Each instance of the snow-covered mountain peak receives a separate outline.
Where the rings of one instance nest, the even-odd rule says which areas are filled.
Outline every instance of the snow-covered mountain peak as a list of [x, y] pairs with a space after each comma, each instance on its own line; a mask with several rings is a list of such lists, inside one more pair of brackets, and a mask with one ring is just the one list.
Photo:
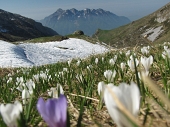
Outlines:
[[74, 8], [65, 10], [59, 9], [54, 13], [53, 14], [48, 16], [42, 20], [40, 21], [43, 25], [51, 28], [56, 31], [61, 35], [73, 34], [72, 33], [77, 30], [81, 30], [84, 31], [85, 34], [90, 36], [95, 33], [96, 30], [99, 29], [104, 29], [106, 30], [118, 27], [119, 26], [129, 23], [130, 21], [127, 17], [119, 16], [118, 16], [111, 12], [107, 11], [104, 10], [100, 8], [98, 9], [91, 9], [87, 8], [82, 10], [78, 10]]

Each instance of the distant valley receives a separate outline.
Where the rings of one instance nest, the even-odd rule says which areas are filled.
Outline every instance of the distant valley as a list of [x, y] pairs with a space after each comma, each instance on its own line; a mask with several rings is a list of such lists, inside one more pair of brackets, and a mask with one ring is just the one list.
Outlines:
[[64, 35], [70, 34], [77, 30], [81, 30], [87, 35], [93, 35], [96, 31], [98, 29], [110, 30], [129, 23], [131, 22], [127, 17], [121, 16], [117, 16], [117, 15], [105, 10], [101, 9], [91, 9], [77, 10], [73, 8], [73, 9], [64, 10], [60, 9], [57, 10], [57, 11], [50, 15], [46, 17], [40, 21], [43, 25], [48, 27], [58, 32], [59, 34]]

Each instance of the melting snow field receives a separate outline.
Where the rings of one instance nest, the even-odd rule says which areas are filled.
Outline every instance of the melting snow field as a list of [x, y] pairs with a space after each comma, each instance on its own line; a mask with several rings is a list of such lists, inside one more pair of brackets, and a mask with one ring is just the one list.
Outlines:
[[27, 43], [16, 45], [13, 44], [8, 42], [2, 41], [0, 39], [0, 67], [23, 67], [38, 66], [42, 65], [55, 63], [59, 61], [66, 61], [70, 59], [77, 58], [85, 58], [91, 55], [98, 54], [100, 54], [108, 51], [108, 50], [105, 46], [97, 44], [93, 44], [84, 40], [71, 38], [70, 39], [61, 41], [62, 42], [56, 42], [36, 43]]
[[142, 34], [144, 36], [149, 34], [149, 37], [148, 35], [147, 39], [153, 42], [153, 41], [164, 31], [160, 29], [164, 26], [160, 26], [156, 28], [151, 28], [146, 31], [146, 32]]

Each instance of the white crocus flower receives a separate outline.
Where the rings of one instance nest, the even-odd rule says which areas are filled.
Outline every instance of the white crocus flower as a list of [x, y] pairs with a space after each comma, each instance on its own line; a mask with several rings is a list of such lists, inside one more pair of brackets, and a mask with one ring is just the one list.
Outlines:
[[130, 54], [130, 50], [129, 49], [126, 53], [127, 58]]
[[[127, 61], [127, 63], [133, 73], [135, 70], [135, 66], [134, 61], [132, 56], [131, 55], [130, 60]], [[138, 66], [139, 62], [136, 57], [135, 60], [136, 66]]]
[[5, 105], [3, 104], [0, 105], [0, 109], [1, 115], [3, 119], [3, 120], [8, 127], [17, 127], [17, 120], [20, 119], [20, 114], [22, 111], [23, 110], [22, 107], [21, 103], [17, 101], [16, 100], [14, 104], [9, 103]]
[[20, 84], [24, 82], [23, 77], [17, 77], [16, 79], [18, 84]]
[[167, 53], [164, 51], [162, 52], [162, 56], [165, 60], [166, 58]]
[[56, 87], [51, 87], [49, 91], [48, 89], [48, 95], [54, 98], [58, 98], [58, 92]]
[[146, 75], [150, 74], [149, 73], [149, 69], [153, 62], [153, 57], [151, 56], [147, 57], [149, 58], [145, 57], [141, 57], [141, 62], [145, 69]]
[[101, 95], [102, 95], [103, 91], [104, 93], [105, 83], [103, 82], [104, 81], [98, 83], [98, 94]]
[[170, 58], [170, 48], [169, 50], [168, 48], [167, 53], [168, 58]]
[[117, 57], [117, 55], [114, 56], [114, 60], [116, 63]]
[[43, 73], [45, 72], [40, 72], [40, 73], [39, 77], [45, 80], [47, 80], [47, 74]]
[[24, 104], [26, 103], [26, 99], [30, 98], [30, 95], [34, 94], [33, 93], [33, 89], [35, 89], [35, 84], [32, 80], [32, 79], [29, 80], [24, 84], [18, 86], [17, 89], [22, 92], [23, 105]]
[[104, 75], [108, 82], [113, 82], [116, 75], [116, 71], [114, 70], [115, 71], [107, 70], [104, 72]]
[[[54, 98], [58, 98], [58, 95], [60, 94], [64, 94], [64, 91], [61, 85], [59, 84], [57, 84], [57, 87], [53, 87], [49, 89], [51, 90], [48, 90], [48, 95]], [[60, 93], [58, 93], [58, 89], [59, 91]]]
[[63, 72], [68, 72], [68, 68], [63, 68]]
[[99, 58], [95, 58], [95, 62], [97, 65], [99, 60], [97, 59]]
[[80, 65], [81, 61], [79, 59], [76, 64], [78, 67]]
[[34, 80], [33, 82], [31, 78], [30, 80], [27, 81], [25, 85], [27, 86], [25, 86], [31, 93], [32, 94], [33, 93], [33, 89], [35, 89], [35, 85]]
[[150, 47], [145, 47], [141, 48], [141, 50], [142, 54], [146, 54], [146, 56], [149, 52]]
[[91, 65], [87, 66], [87, 68], [91, 73], [91, 70], [94, 68], [92, 67], [94, 66]]
[[[129, 85], [125, 83], [121, 83], [119, 86], [115, 86], [113, 85], [106, 88], [105, 87], [104, 96], [104, 100], [108, 111], [111, 117], [117, 125], [119, 127], [130, 127], [132, 126], [130, 121], [127, 118], [119, 109], [119, 108], [110, 91], [111, 90], [117, 98], [121, 103], [129, 112], [130, 113], [135, 117], [137, 117], [139, 111], [140, 105], [140, 93], [138, 88], [136, 84], [132, 82], [131, 83], [130, 85]], [[109, 90], [107, 89], [111, 89]]]
[[62, 71], [57, 73], [59, 74], [57, 76], [60, 78], [64, 76], [64, 72]]
[[25, 84], [24, 83], [23, 77], [17, 77], [16, 79], [17, 81], [16, 82], [17, 88], [15, 89], [19, 89], [17, 90], [21, 91], [24, 89], [22, 88]]
[[164, 46], [164, 50], [162, 54], [162, 56], [165, 60], [167, 56], [169, 59], [170, 57], [170, 48], [169, 50], [168, 46]]
[[126, 64], [122, 62], [120, 65], [120, 66], [122, 70], [123, 72], [126, 66]]
[[12, 81], [12, 77], [9, 77], [8, 81], [7, 79], [7, 84], [11, 82]]
[[167, 51], [168, 50], [168, 46], [164, 46], [164, 50]]
[[33, 93], [28, 93], [30, 92], [26, 89], [25, 88], [22, 92], [22, 96], [23, 104], [26, 104], [26, 99], [29, 99], [31, 94]]
[[115, 64], [115, 60], [113, 58], [109, 60], [110, 65], [114, 65]]
[[77, 74], [76, 77], [77, 80], [81, 83], [83, 83], [83, 75], [81, 74]]
[[102, 57], [102, 62], [104, 62], [104, 57]]
[[39, 74], [35, 74], [37, 75], [33, 75], [33, 79], [37, 82], [39, 82], [39, 78], [40, 78]]
[[70, 67], [72, 60], [71, 58], [69, 61], [68, 59], [68, 66]]

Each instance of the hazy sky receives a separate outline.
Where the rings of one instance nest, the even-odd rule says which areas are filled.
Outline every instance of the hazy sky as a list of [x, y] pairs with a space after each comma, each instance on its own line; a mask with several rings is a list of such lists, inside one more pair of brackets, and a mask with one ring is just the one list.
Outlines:
[[86, 9], [84, 8], [96, 9], [101, 8], [105, 10], [110, 11], [117, 15], [121, 16], [125, 16], [129, 18], [131, 20], [135, 20], [147, 15], [155, 11], [163, 6], [169, 2], [170, 2], [170, 0], [0, 0], [0, 9], [14, 13], [20, 14], [20, 15], [31, 18], [35, 20], [39, 20], [44, 18], [55, 12], [58, 8], [67, 9], [75, 8], [79, 10]]

